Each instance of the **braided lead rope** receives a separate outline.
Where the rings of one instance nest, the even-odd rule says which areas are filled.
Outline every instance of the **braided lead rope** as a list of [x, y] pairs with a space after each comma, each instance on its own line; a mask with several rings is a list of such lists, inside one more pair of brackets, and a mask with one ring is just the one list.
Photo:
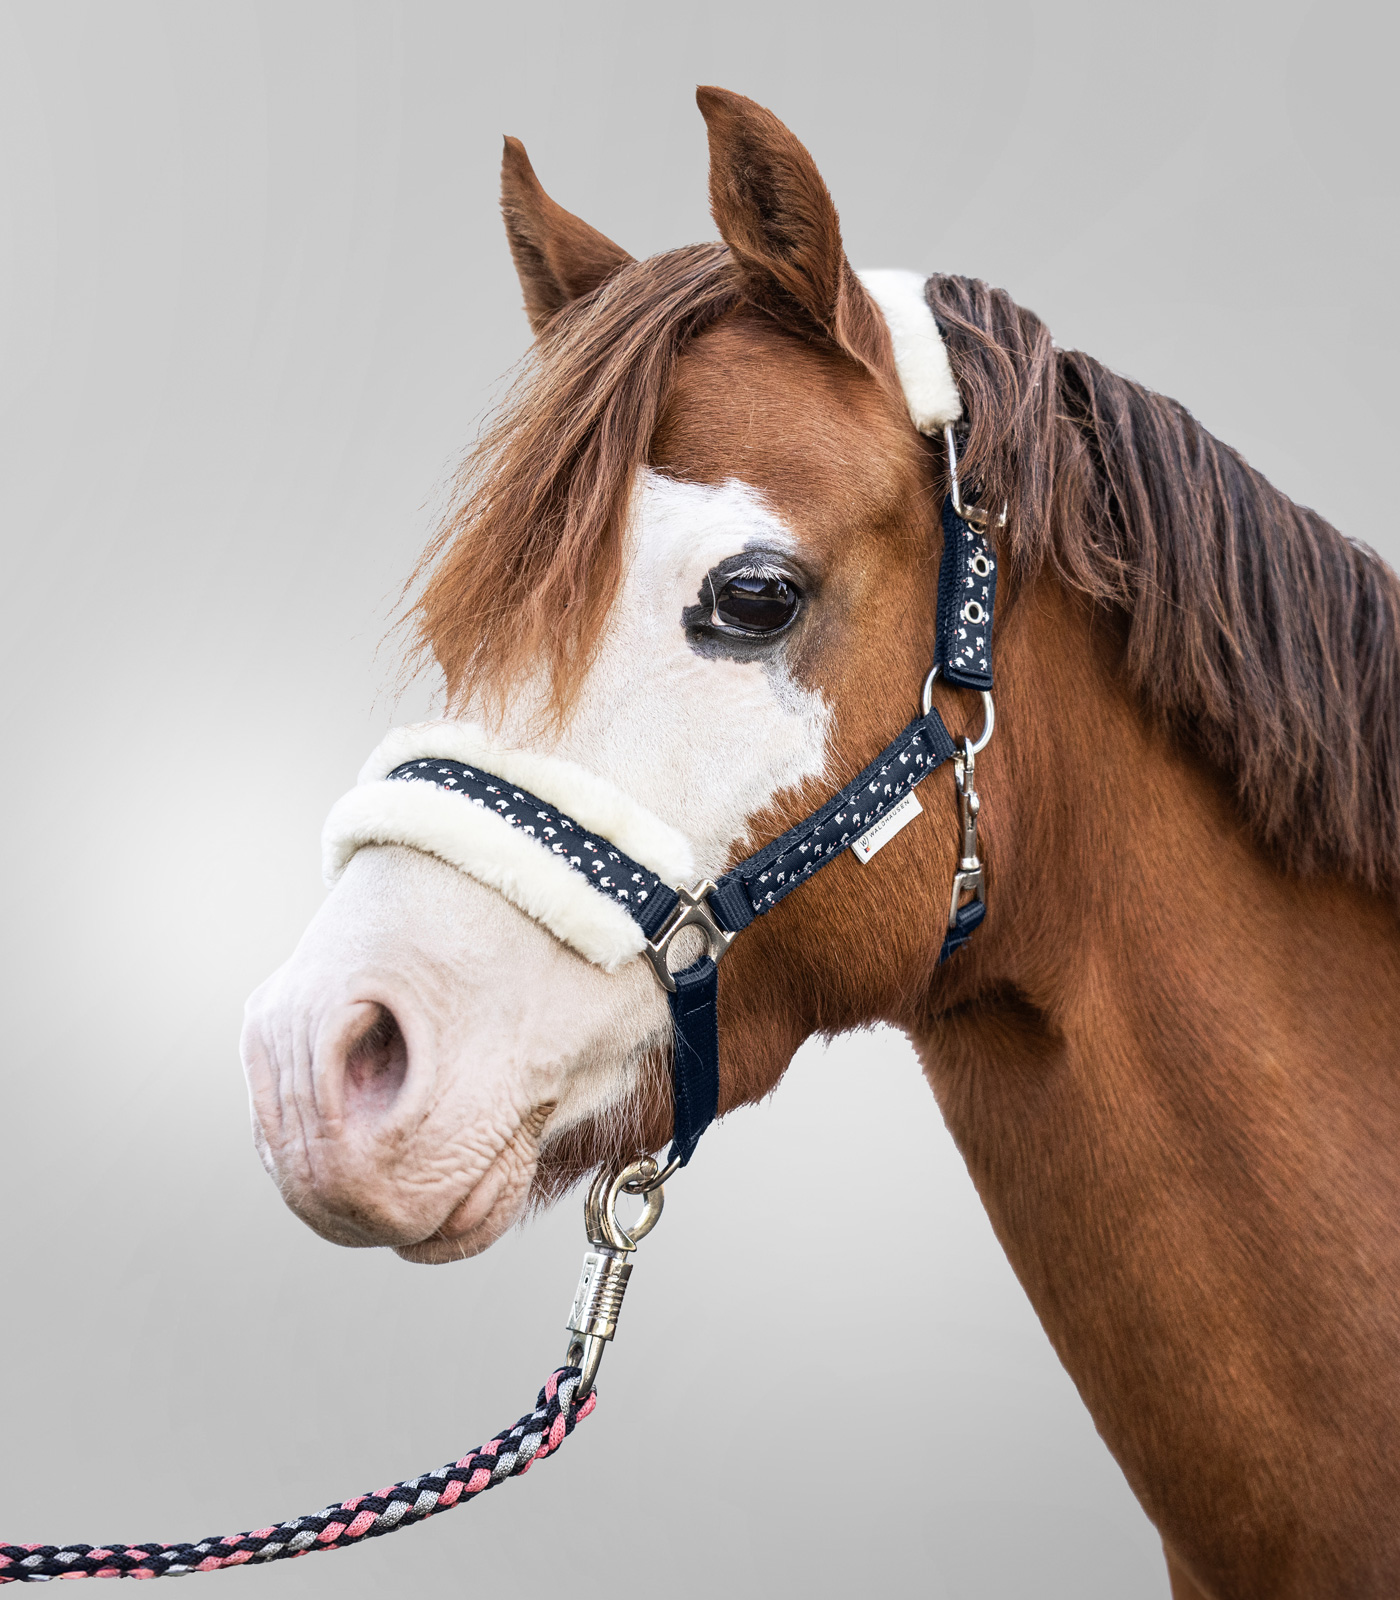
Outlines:
[[535, 1409], [484, 1445], [445, 1467], [277, 1525], [238, 1535], [211, 1536], [196, 1543], [93, 1546], [16, 1545], [0, 1543], [0, 1584], [86, 1577], [151, 1578], [217, 1570], [252, 1562], [265, 1562], [349, 1546], [420, 1522], [437, 1512], [468, 1501], [509, 1478], [521, 1475], [535, 1462], [554, 1452], [596, 1404], [596, 1390], [579, 1406], [572, 1403], [581, 1373], [575, 1366], [556, 1369], [538, 1395]]

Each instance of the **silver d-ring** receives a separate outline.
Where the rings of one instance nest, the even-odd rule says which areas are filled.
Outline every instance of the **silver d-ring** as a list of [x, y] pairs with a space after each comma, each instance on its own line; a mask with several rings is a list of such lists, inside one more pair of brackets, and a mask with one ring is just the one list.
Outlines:
[[[984, 725], [978, 737], [970, 746], [971, 753], [976, 757], [990, 742], [995, 726], [995, 710], [991, 692], [980, 691], [984, 713]], [[940, 672], [940, 667], [936, 662], [931, 668], [924, 682], [921, 697], [922, 714], [927, 717], [932, 709], [932, 695], [933, 685]]]

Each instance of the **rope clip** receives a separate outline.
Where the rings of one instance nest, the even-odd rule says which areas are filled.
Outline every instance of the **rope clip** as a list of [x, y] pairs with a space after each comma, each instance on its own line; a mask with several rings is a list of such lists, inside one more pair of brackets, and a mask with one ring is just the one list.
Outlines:
[[[564, 1363], [582, 1369], [574, 1403], [581, 1404], [591, 1393], [606, 1344], [614, 1338], [618, 1316], [633, 1265], [625, 1258], [655, 1226], [665, 1205], [663, 1184], [679, 1164], [673, 1160], [664, 1169], [649, 1155], [614, 1172], [604, 1170], [595, 1177], [585, 1203], [585, 1228], [592, 1248], [585, 1255], [567, 1326], [569, 1340]], [[617, 1215], [617, 1204], [624, 1193], [643, 1197], [643, 1209], [636, 1221], [624, 1228]]]
[[978, 818], [980, 810], [980, 799], [975, 788], [975, 753], [973, 743], [964, 737], [961, 751], [955, 758], [955, 781], [959, 810], [961, 833], [960, 855], [953, 880], [947, 928], [951, 931], [957, 929], [959, 911], [963, 908], [965, 895], [986, 904], [984, 868], [979, 856], [978, 839]]

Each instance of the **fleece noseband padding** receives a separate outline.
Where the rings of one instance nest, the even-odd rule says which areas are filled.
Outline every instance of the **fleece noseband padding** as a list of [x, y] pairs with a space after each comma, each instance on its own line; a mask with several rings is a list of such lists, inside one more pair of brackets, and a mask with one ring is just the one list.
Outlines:
[[[392, 729], [367, 761], [358, 784], [333, 807], [323, 830], [323, 868], [327, 883], [335, 883], [354, 854], [365, 845], [402, 845], [432, 854], [498, 892], [589, 960], [611, 971], [640, 954], [646, 941], [634, 908], [655, 886], [691, 882], [695, 875], [693, 852], [685, 837], [605, 779], [569, 760], [504, 745], [477, 724], [441, 720]], [[426, 782], [412, 782], [421, 763]], [[576, 862], [581, 856], [592, 872], [581, 872]]]

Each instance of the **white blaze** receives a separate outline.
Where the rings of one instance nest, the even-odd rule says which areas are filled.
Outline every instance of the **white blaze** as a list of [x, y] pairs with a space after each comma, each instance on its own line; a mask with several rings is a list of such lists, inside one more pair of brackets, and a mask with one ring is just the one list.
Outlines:
[[563, 731], [543, 741], [530, 736], [540, 692], [522, 694], [499, 732], [518, 736], [604, 776], [690, 840], [699, 876], [718, 876], [735, 850], [751, 843], [750, 820], [784, 790], [825, 775], [830, 713], [821, 695], [796, 683], [779, 651], [767, 662], [742, 662], [692, 651], [681, 624], [681, 609], [699, 603], [707, 574], [718, 562], [753, 545], [796, 555], [798, 540], [755, 489], [733, 478], [718, 486], [683, 483], [643, 468], [634, 491], [624, 579], [602, 644]]

